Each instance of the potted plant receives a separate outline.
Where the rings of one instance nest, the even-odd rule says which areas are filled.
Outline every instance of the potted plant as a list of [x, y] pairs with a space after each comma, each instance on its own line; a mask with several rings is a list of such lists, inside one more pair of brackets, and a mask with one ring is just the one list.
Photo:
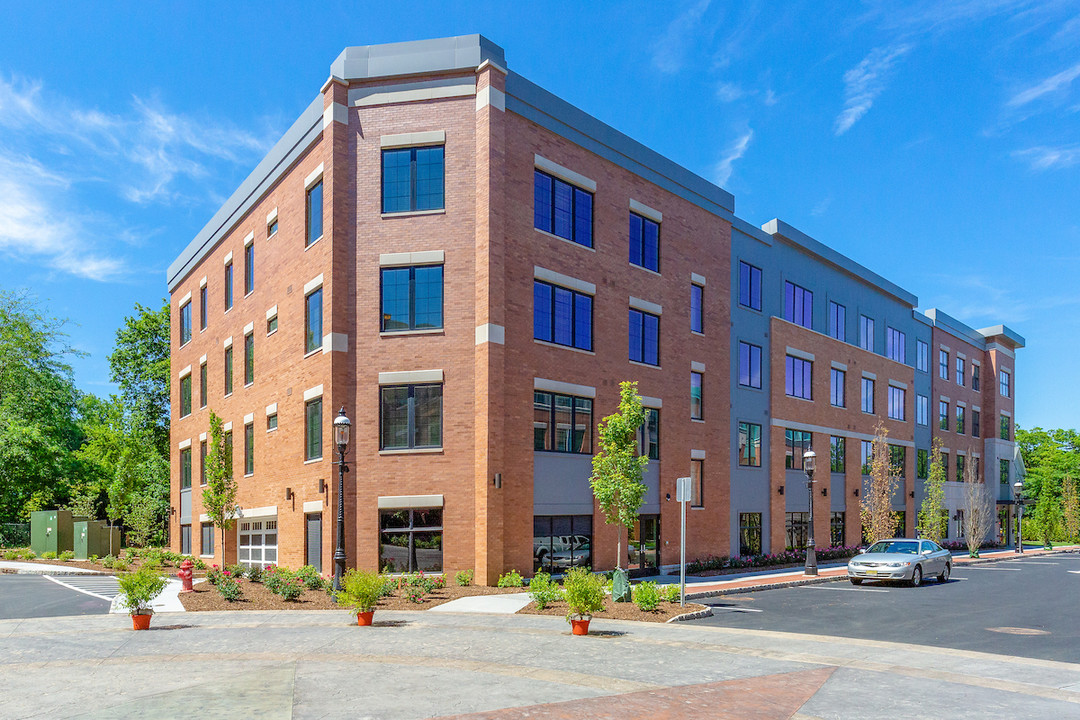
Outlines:
[[357, 615], [357, 624], [361, 626], [371, 626], [374, 612], [379, 598], [383, 595], [385, 582], [383, 577], [377, 573], [351, 569], [342, 577], [341, 588], [336, 597], [337, 603], [348, 608]]
[[576, 567], [570, 569], [564, 578], [564, 587], [565, 599], [570, 609], [566, 620], [571, 623], [573, 635], [587, 635], [592, 614], [598, 612], [604, 608], [605, 595], [601, 578], [584, 568]]
[[120, 598], [120, 604], [129, 610], [135, 631], [148, 629], [153, 611], [150, 604], [166, 587], [167, 581], [161, 574], [148, 566], [142, 566], [136, 572], [118, 575], [117, 581], [121, 591]]

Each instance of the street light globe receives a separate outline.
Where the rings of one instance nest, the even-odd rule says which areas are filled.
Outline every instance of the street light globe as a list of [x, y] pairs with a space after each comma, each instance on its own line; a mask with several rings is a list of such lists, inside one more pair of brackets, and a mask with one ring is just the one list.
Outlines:
[[816, 459], [816, 452], [809, 450], [803, 453], [803, 467], [805, 471], [811, 473], [815, 471]]
[[346, 446], [349, 442], [351, 422], [346, 415], [344, 407], [342, 406], [337, 417], [333, 420], [335, 443], [339, 446]]

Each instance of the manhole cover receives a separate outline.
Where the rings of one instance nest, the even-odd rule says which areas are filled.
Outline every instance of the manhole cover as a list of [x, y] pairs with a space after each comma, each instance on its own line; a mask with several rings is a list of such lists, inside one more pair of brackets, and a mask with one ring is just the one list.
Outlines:
[[1016, 635], [1050, 635], [1049, 631], [1032, 628], [1008, 627], [998, 627], [994, 628], [987, 628], [988, 631]]

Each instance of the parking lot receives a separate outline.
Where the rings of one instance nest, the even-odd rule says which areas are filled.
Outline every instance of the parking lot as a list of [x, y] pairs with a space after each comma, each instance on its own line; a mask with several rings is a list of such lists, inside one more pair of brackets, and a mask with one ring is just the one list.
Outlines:
[[951, 581], [944, 584], [929, 580], [917, 588], [872, 582], [856, 587], [845, 581], [720, 597], [704, 601], [713, 607], [714, 616], [690, 622], [697, 624], [901, 642], [1080, 663], [1080, 604], [1076, 599], [1080, 590], [1080, 554], [1068, 553], [974, 565], [955, 565]]

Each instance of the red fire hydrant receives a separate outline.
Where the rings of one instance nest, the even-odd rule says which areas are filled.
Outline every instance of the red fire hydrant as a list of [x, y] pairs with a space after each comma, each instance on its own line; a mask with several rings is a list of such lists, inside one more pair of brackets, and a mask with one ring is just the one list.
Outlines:
[[181, 564], [180, 569], [177, 574], [178, 578], [182, 581], [182, 588], [180, 592], [183, 593], [193, 592], [192, 580], [193, 574], [192, 570], [193, 564], [190, 559], [185, 559]]

